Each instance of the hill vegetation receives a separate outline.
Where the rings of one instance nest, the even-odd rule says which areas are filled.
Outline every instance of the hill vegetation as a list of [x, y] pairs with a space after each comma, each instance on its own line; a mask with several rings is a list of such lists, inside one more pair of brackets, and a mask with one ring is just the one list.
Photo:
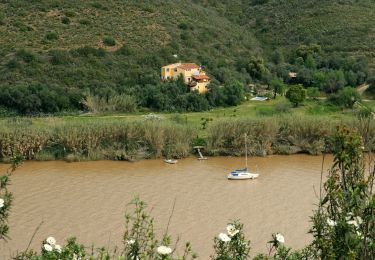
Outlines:
[[[242, 1], [211, 0], [179, 1], [90, 1], [78, 2], [71, 0], [60, 1], [50, 0], [17, 1], [0, 1], [0, 105], [8, 112], [24, 114], [47, 113], [83, 110], [87, 109], [87, 96], [105, 103], [115, 98], [121, 108], [134, 107], [166, 111], [202, 111], [214, 106], [236, 105], [243, 100], [248, 84], [260, 84], [271, 85], [272, 80], [279, 79], [288, 84], [302, 84], [306, 87], [316, 87], [331, 94], [346, 86], [358, 86], [369, 78], [373, 64], [374, 49], [372, 45], [374, 34], [371, 24], [374, 14], [367, 11], [375, 7], [374, 1], [311, 1], [307, 2], [262, 0]], [[206, 96], [189, 93], [188, 89], [178, 82], [162, 83], [159, 76], [161, 66], [178, 60], [200, 63], [213, 78], [212, 88], [217, 90], [219, 85], [231, 86], [241, 86], [242, 91], [222, 91]], [[288, 71], [295, 71], [300, 76], [292, 82], [288, 75]]]

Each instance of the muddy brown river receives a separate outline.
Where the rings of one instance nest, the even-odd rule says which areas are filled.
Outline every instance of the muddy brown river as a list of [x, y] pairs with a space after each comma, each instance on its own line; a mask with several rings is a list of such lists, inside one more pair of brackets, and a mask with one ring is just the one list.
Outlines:
[[[31, 248], [38, 249], [42, 240], [51, 235], [61, 243], [67, 238], [74, 235], [82, 242], [89, 245], [93, 242], [97, 245], [106, 246], [121, 245], [121, 239], [124, 228], [124, 212], [131, 209], [128, 204], [136, 195], [147, 202], [155, 218], [157, 233], [162, 234], [170, 216], [174, 199], [176, 203], [169, 230], [173, 238], [180, 237], [180, 241], [190, 241], [201, 259], [208, 259], [212, 251], [213, 237], [224, 231], [228, 220], [239, 219], [244, 223], [246, 236], [251, 240], [252, 254], [267, 251], [267, 245], [272, 233], [279, 232], [285, 236], [287, 246], [300, 248], [312, 239], [307, 233], [310, 225], [309, 218], [318, 200], [319, 185], [322, 160], [321, 156], [293, 155], [291, 156], [270, 156], [262, 158], [249, 158], [249, 165], [258, 165], [261, 176], [256, 180], [228, 181], [226, 177], [229, 171], [244, 165], [244, 158], [226, 157], [210, 158], [206, 161], [199, 161], [194, 158], [179, 160], [177, 165], [169, 165], [160, 160], [147, 160], [135, 163], [106, 161], [71, 163], [57, 161], [51, 162], [27, 162], [13, 175], [11, 189], [15, 197], [10, 219], [10, 234], [11, 240], [7, 243], [0, 242], [0, 259], [8, 259], [10, 254], [26, 248], [36, 228], [43, 221], [32, 242]], [[6, 169], [7, 165], [0, 165], [0, 170]], [[329, 167], [329, 159], [324, 168]]]

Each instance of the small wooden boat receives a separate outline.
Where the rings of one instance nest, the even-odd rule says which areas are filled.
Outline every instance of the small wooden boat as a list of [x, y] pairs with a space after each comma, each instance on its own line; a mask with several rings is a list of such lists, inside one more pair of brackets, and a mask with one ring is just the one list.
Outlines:
[[170, 164], [176, 164], [178, 161], [174, 159], [165, 159], [164, 162]]

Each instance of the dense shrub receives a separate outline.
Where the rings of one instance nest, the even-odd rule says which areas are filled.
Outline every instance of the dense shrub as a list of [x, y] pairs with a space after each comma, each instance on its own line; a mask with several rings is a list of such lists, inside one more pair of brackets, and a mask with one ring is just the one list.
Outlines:
[[103, 39], [103, 43], [108, 46], [115, 46], [116, 44], [116, 43], [115, 39], [109, 36], [108, 36]]
[[35, 60], [36, 59], [36, 55], [30, 51], [28, 51], [23, 49], [21, 50], [20, 50], [16, 52], [16, 56], [24, 61], [24, 62], [29, 63]]
[[61, 20], [63, 24], [70, 24], [70, 19], [66, 16], [61, 19]]
[[87, 46], [84, 46], [72, 51], [73, 55], [77, 55], [85, 57], [87, 57], [91, 55], [98, 57], [102, 57], [106, 55], [106, 51], [104, 49], [100, 48], [99, 49]]
[[70, 60], [69, 53], [65, 52], [66, 51], [56, 50], [51, 50], [49, 53], [49, 54], [51, 57], [51, 63], [54, 65], [61, 65], [68, 64]]
[[48, 86], [39, 84], [33, 84], [31, 85], [16, 85], [12, 86], [8, 85], [0, 85], [0, 103], [9, 108], [15, 109], [17, 111], [22, 114], [51, 113], [72, 109], [72, 108], [79, 109], [81, 106], [79, 102], [82, 97], [80, 93], [75, 90], [69, 90], [52, 85]]
[[320, 95], [319, 89], [316, 87], [309, 87], [307, 90], [307, 96], [312, 99], [318, 99], [318, 98]]
[[340, 106], [344, 108], [353, 108], [354, 104], [361, 101], [361, 97], [357, 90], [351, 87], [346, 87], [339, 91], [338, 92], [338, 93], [330, 95], [329, 100], [334, 104]]
[[55, 32], [50, 32], [45, 35], [45, 39], [49, 40], [50, 41], [57, 40], [59, 38], [57, 33]]

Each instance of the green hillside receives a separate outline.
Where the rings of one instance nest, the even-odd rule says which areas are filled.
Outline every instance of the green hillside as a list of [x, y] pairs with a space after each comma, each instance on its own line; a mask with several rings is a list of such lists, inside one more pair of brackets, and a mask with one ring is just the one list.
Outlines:
[[254, 0], [252, 4], [247, 7], [242, 23], [255, 32], [257, 37], [270, 49], [281, 47], [284, 49], [292, 48], [301, 44], [317, 43], [322, 46], [324, 50], [332, 52], [346, 52], [355, 55], [365, 55], [370, 58], [370, 62], [375, 66], [375, 1], [371, 0], [311, 0], [307, 1], [291, 0]]
[[[340, 88], [344, 85], [355, 86], [364, 82], [369, 76], [366, 63], [374, 64], [374, 16], [375, 2], [363, 0], [355, 1], [318, 1], [230, 0], [133, 1], [98, 1], [17, 0], [0, 2], [0, 109], [13, 110], [17, 113], [51, 113], [69, 110], [83, 110], [82, 100], [89, 94], [109, 100], [116, 95], [122, 94], [127, 102], [135, 102], [137, 107], [144, 107], [157, 110], [180, 111], [201, 111], [213, 106], [227, 104], [223, 100], [215, 101], [190, 93], [181, 85], [169, 83], [161, 85], [159, 73], [162, 65], [179, 61], [200, 63], [213, 78], [214, 86], [233, 84], [235, 80], [244, 86], [251, 83], [269, 84], [273, 78], [281, 78], [288, 84], [287, 72], [291, 70], [297, 71], [301, 77], [297, 82], [307, 86], [317, 86], [323, 91]], [[320, 82], [323, 76], [337, 84], [334, 88]], [[215, 92], [213, 96], [228, 96], [233, 94]], [[321, 51], [315, 51], [314, 43], [320, 45]]]

